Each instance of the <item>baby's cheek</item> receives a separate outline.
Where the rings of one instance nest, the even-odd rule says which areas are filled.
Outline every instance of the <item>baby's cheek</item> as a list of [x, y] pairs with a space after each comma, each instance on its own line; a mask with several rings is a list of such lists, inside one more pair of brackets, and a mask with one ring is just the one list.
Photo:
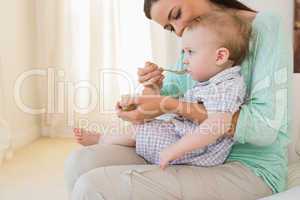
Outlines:
[[192, 75], [192, 78], [197, 81], [199, 81], [203, 80], [203, 79], [205, 75], [203, 72], [204, 71], [199, 70], [195, 71]]
[[206, 71], [205, 67], [201, 66], [198, 66], [196, 70], [195, 68], [195, 74], [197, 74], [197, 76], [203, 76], [206, 72]]

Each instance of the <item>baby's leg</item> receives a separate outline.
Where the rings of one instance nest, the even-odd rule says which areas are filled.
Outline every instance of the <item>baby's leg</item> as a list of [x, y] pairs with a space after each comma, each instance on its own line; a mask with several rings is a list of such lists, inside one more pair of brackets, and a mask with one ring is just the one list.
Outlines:
[[96, 132], [94, 132], [79, 128], [74, 128], [73, 130], [74, 136], [77, 142], [78, 143], [84, 146], [88, 146], [97, 144], [100, 138], [101, 134]]
[[231, 138], [223, 137], [225, 138], [219, 138], [214, 144], [208, 145], [205, 151], [197, 155], [196, 150], [193, 155], [189, 154], [185, 156], [186, 161], [188, 161], [188, 164], [207, 167], [219, 165], [223, 164], [226, 160], [234, 143], [233, 139]]
[[102, 138], [100, 138], [100, 142], [104, 144], [109, 144], [126, 146], [133, 147], [135, 146], [135, 142], [134, 127], [133, 125], [129, 125], [124, 128], [126, 129], [121, 132], [114, 132], [110, 134], [108, 134], [108, 133], [102, 136]]
[[[171, 162], [170, 164], [182, 164], [200, 166], [208, 167], [209, 166], [214, 166], [222, 164], [226, 159], [230, 152], [231, 148], [233, 144], [233, 140], [230, 138], [223, 137], [225, 138], [220, 138], [214, 143], [202, 148], [198, 148], [186, 153], [181, 157]], [[176, 131], [181, 138], [182, 140], [188, 133], [192, 134], [196, 134], [195, 130], [200, 126], [191, 122], [187, 122], [179, 129], [176, 126]], [[185, 144], [189, 146], [191, 145], [187, 144]], [[199, 140], [201, 139], [199, 136]]]
[[88, 146], [93, 145], [100, 143], [109, 144], [119, 145], [128, 146], [132, 147], [135, 146], [135, 139], [133, 133], [133, 126], [129, 124], [124, 131], [123, 129], [123, 133], [117, 133], [103, 134], [95, 132], [92, 132], [84, 129], [76, 128], [73, 131], [76, 139], [78, 143], [84, 146]]
[[180, 139], [176, 134], [174, 124], [170, 123], [160, 120], [155, 120], [153, 121], [139, 125], [135, 125], [134, 127], [136, 134], [136, 150], [137, 154], [141, 156], [149, 162], [153, 164], [159, 164], [159, 155], [161, 151], [178, 140]]

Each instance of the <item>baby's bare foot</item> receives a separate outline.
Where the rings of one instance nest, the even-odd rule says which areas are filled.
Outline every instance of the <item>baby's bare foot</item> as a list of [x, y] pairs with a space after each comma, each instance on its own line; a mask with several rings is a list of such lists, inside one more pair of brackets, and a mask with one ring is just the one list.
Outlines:
[[93, 145], [98, 144], [101, 135], [100, 133], [92, 132], [79, 128], [74, 128], [73, 130], [75, 138], [77, 142], [78, 143], [84, 146], [89, 146]]

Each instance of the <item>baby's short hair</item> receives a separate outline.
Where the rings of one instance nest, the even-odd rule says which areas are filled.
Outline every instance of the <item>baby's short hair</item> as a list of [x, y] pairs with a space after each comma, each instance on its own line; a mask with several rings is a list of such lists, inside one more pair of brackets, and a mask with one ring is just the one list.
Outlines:
[[251, 35], [251, 24], [244, 19], [233, 12], [223, 11], [215, 11], [208, 13], [210, 14], [203, 15], [195, 19], [186, 29], [186, 31], [192, 30], [202, 26], [203, 27], [207, 28], [216, 33], [216, 35], [220, 40], [220, 46], [228, 49], [230, 53], [229, 59], [233, 61], [235, 65], [240, 65], [243, 61], [247, 55], [249, 50], [249, 43]]

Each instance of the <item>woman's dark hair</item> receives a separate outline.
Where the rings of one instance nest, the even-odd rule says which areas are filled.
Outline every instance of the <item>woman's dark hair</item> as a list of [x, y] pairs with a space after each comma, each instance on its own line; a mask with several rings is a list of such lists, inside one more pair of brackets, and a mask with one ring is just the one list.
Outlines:
[[[237, 9], [242, 10], [248, 11], [255, 12], [255, 11], [242, 3], [236, 0], [210, 0], [210, 2], [211, 2], [222, 7]], [[144, 0], [144, 12], [147, 18], [151, 19], [151, 9], [154, 3], [155, 3], [161, 0]]]

